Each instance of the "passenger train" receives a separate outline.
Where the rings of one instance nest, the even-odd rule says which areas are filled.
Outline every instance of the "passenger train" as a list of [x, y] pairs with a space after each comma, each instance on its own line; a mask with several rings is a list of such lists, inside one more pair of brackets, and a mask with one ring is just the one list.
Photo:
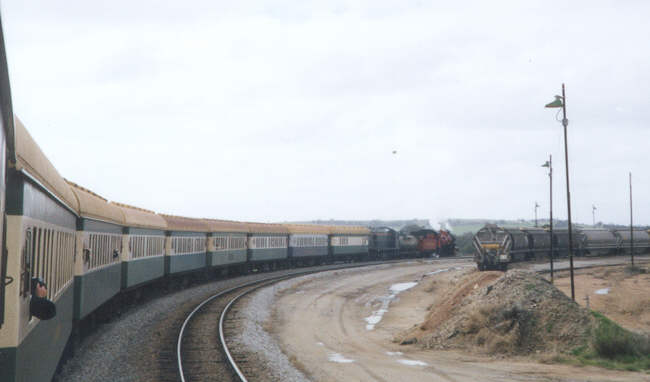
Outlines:
[[[254, 223], [172, 216], [108, 200], [84, 187], [63, 178], [44, 154], [18, 118], [13, 115], [2, 26], [0, 21], [0, 110], [1, 114], [0, 143], [0, 230], [2, 237], [0, 262], [0, 382], [25, 382], [50, 381], [66, 349], [70, 348], [79, 328], [101, 308], [115, 301], [119, 296], [136, 291], [155, 282], [169, 285], [176, 280], [216, 275], [318, 264], [325, 262], [396, 258], [400, 256], [395, 231], [388, 229], [370, 230], [366, 227]], [[56, 316], [42, 321], [30, 306], [38, 283], [47, 287], [46, 300], [56, 308]]]
[[[550, 230], [539, 228], [506, 228], [491, 224], [487, 224], [476, 233], [473, 238], [473, 245], [475, 249], [474, 259], [479, 270], [501, 269], [506, 270], [509, 263], [534, 259], [539, 260], [554, 258], [567, 257], [569, 246], [568, 229], [554, 229], [552, 236]], [[574, 228], [572, 232], [572, 247], [574, 256], [600, 256], [622, 254], [630, 254], [633, 248], [634, 254], [642, 254], [650, 251], [650, 230], [635, 228], [630, 232], [630, 229]]]

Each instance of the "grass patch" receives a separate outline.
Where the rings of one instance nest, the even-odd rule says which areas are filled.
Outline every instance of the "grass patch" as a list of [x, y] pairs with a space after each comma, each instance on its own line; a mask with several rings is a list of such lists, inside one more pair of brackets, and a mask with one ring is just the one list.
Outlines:
[[554, 325], [555, 323], [552, 321], [548, 321], [546, 325], [546, 330], [549, 334], [550, 333], [553, 331]]
[[598, 312], [592, 312], [598, 325], [594, 331], [591, 346], [582, 346], [573, 350], [572, 353], [580, 364], [597, 366], [611, 369], [631, 371], [650, 371], [650, 338], [628, 331]]

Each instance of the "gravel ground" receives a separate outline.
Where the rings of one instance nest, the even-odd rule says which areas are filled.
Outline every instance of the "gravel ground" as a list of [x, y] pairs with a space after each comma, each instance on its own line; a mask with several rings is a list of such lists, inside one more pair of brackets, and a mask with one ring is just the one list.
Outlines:
[[255, 354], [261, 362], [265, 364], [268, 373], [267, 377], [269, 381], [304, 382], [309, 380], [303, 373], [294, 368], [271, 335], [263, 328], [269, 320], [276, 293], [291, 287], [304, 277], [285, 281], [263, 289], [255, 293], [247, 302], [240, 313], [244, 320], [242, 332], [234, 341], [247, 348], [251, 352]]
[[343, 274], [366, 272], [370, 269], [381, 269], [389, 267], [388, 265], [379, 265], [360, 269], [337, 270], [304, 276], [281, 282], [255, 292], [239, 313], [245, 318], [244, 326], [240, 335], [234, 341], [244, 346], [258, 357], [258, 360], [264, 363], [269, 374], [265, 377], [265, 381], [302, 382], [311, 381], [301, 371], [295, 368], [279, 346], [275, 338], [265, 329], [272, 319], [271, 314], [277, 295], [306, 281], [332, 277], [332, 273]]
[[158, 359], [143, 360], [143, 353], [152, 353], [149, 349], [150, 339], [158, 336], [154, 328], [170, 312], [187, 302], [213, 292], [239, 283], [245, 279], [251, 280], [260, 276], [254, 275], [232, 279], [216, 281], [175, 292], [133, 308], [120, 317], [110, 323], [98, 328], [95, 333], [85, 338], [76, 351], [74, 357], [65, 363], [60, 373], [55, 377], [53, 381], [66, 382], [121, 381], [139, 381], [139, 369], [157, 364]]

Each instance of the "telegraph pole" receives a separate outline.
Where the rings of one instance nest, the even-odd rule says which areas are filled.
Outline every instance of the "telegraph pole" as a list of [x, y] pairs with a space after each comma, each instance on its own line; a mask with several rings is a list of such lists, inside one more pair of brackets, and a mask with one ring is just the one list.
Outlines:
[[595, 219], [595, 213], [596, 207], [593, 203], [592, 205], [592, 216], [593, 224], [591, 224], [595, 227], [596, 224]]
[[632, 191], [632, 175], [630, 171], [629, 176], [630, 200], [630, 243], [631, 261], [631, 265], [634, 266], [634, 247], [633, 226], [633, 212]]
[[552, 190], [553, 180], [552, 174], [553, 170], [552, 165], [552, 155], [549, 155], [549, 159], [542, 167], [549, 167], [549, 182], [550, 188], [549, 195], [550, 217], [549, 216], [550, 234], [550, 271], [551, 283], [553, 283], [554, 277], [554, 267], [553, 263], [554, 249], [553, 222], [553, 195]]
[[570, 187], [569, 176], [568, 153], [567, 131], [568, 121], [566, 115], [566, 105], [565, 86], [563, 82], [562, 87], [562, 96], [555, 96], [556, 100], [553, 102], [546, 105], [549, 108], [562, 108], [563, 115], [562, 124], [564, 128], [565, 163], [566, 181], [567, 204], [568, 216], [568, 232], [569, 246], [568, 250], [569, 252], [570, 270], [571, 292], [572, 301], [575, 301], [574, 269], [573, 258], [573, 238], [572, 233]]

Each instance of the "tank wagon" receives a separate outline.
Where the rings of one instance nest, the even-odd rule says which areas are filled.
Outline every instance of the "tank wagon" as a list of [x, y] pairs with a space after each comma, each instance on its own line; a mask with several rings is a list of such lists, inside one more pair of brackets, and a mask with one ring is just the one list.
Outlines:
[[551, 238], [549, 232], [543, 229], [537, 228], [521, 228], [521, 231], [526, 235], [531, 253], [527, 254], [527, 258], [540, 259], [546, 258], [550, 255], [551, 247]]
[[[569, 235], [568, 228], [561, 229], [554, 229], [553, 234], [553, 254], [555, 258], [559, 258], [568, 257], [569, 251]], [[574, 248], [579, 248], [578, 243], [577, 237], [574, 230], [572, 231], [573, 239], [573, 244]]]
[[634, 229], [631, 234], [630, 229], [617, 229], [613, 232], [619, 237], [618, 248], [619, 252], [625, 254], [630, 254], [631, 244], [633, 238], [633, 242], [634, 254], [642, 254], [650, 251], [650, 235], [648, 230]]
[[[479, 270], [498, 269], [505, 270], [508, 263], [533, 259], [548, 259], [551, 254], [550, 246], [551, 242], [550, 231], [544, 229], [530, 228], [504, 228], [491, 224], [487, 224], [474, 235], [473, 240], [475, 251], [474, 259]], [[572, 229], [574, 256], [600, 256], [630, 253], [630, 231], [625, 229]], [[553, 230], [553, 258], [567, 257], [569, 252], [568, 229]], [[650, 236], [647, 230], [636, 229], [633, 231], [634, 237], [634, 253], [639, 254], [650, 252]]]
[[616, 234], [612, 231], [607, 229], [583, 229], [578, 231], [576, 237], [576, 244], [575, 248], [580, 248], [579, 254], [587, 256], [601, 256], [613, 254], [616, 254], [620, 243], [620, 241]]

